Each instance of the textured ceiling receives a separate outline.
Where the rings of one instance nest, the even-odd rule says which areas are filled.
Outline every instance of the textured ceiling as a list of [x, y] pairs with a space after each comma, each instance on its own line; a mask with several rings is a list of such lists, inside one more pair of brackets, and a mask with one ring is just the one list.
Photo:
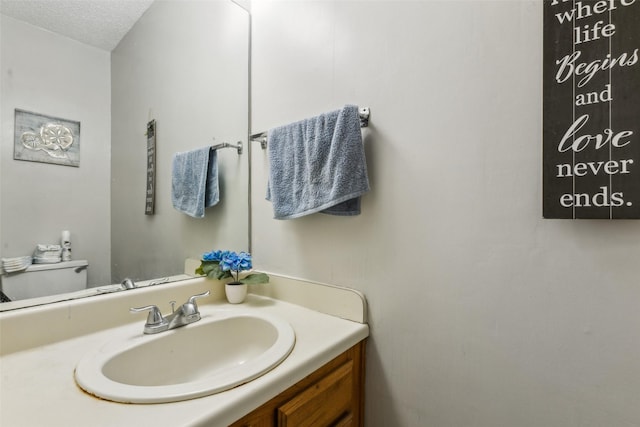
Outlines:
[[96, 47], [109, 51], [116, 47], [119, 42], [151, 4], [154, 0], [0, 0], [0, 13]]

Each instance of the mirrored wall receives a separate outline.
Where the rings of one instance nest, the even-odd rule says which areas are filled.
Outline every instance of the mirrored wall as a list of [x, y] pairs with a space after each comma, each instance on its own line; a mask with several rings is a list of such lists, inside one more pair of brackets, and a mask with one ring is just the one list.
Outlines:
[[[0, 155], [0, 255], [4, 258], [31, 255], [38, 244], [59, 244], [62, 230], [70, 230], [73, 260], [88, 260], [87, 283], [92, 290], [119, 282], [128, 276], [136, 281], [182, 275], [185, 261], [213, 249], [248, 250], [248, 110], [249, 12], [231, 1], [170, 1], [156, 0], [113, 51], [105, 52], [3, 15], [1, 28], [2, 76], [2, 145]], [[244, 144], [243, 155], [231, 148], [217, 149], [219, 202], [206, 210], [204, 218], [193, 218], [173, 208], [171, 198], [173, 154], [223, 143]], [[78, 166], [15, 159], [15, 109], [66, 119], [80, 123]], [[145, 214], [149, 167], [146, 132], [149, 121], [155, 121], [154, 214]]]

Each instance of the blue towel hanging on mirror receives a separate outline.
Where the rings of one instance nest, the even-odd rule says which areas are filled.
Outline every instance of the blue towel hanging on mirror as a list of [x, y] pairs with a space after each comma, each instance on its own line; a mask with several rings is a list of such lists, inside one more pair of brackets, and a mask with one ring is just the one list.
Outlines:
[[181, 152], [174, 154], [172, 165], [172, 203], [174, 208], [192, 217], [199, 218], [204, 217], [204, 208], [213, 206], [219, 202], [218, 166], [217, 161], [217, 151], [207, 147], [186, 152]]

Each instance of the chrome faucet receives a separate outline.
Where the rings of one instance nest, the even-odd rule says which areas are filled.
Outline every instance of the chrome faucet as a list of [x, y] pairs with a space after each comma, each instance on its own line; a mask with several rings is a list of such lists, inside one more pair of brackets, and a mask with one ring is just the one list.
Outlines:
[[196, 303], [196, 299], [207, 296], [211, 293], [207, 291], [203, 293], [191, 296], [186, 303], [182, 304], [176, 311], [174, 308], [175, 301], [171, 301], [172, 309], [172, 313], [164, 317], [159, 308], [155, 305], [143, 306], [145, 307], [130, 308], [130, 313], [135, 313], [149, 310], [148, 317], [143, 329], [144, 334], [153, 334], [158, 333], [190, 324], [202, 319]]

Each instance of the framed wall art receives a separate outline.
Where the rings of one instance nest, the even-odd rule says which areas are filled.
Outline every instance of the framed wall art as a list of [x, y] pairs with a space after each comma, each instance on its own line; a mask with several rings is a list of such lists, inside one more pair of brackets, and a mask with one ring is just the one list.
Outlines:
[[50, 163], [67, 166], [79, 167], [80, 161], [80, 122], [27, 111], [15, 108], [14, 147], [14, 159], [35, 162]]

